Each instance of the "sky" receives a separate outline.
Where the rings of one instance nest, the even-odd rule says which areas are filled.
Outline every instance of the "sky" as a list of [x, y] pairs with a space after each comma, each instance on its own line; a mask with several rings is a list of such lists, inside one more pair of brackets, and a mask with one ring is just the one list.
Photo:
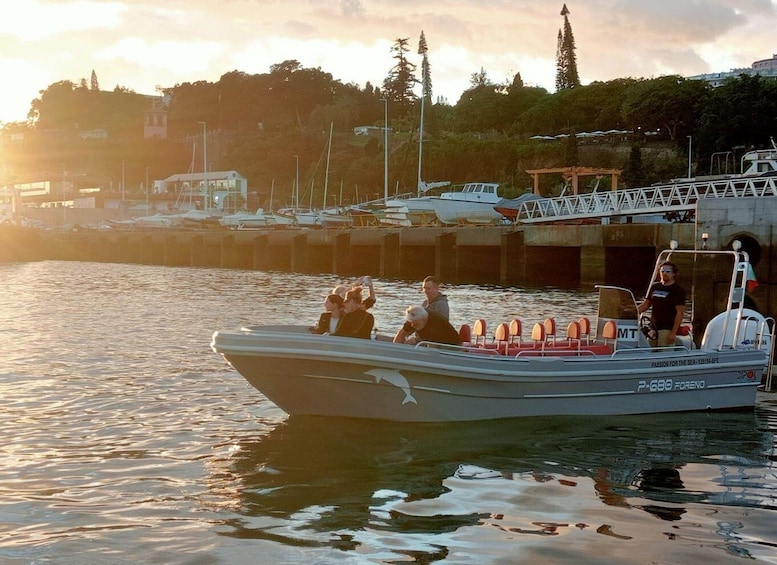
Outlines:
[[[546, 0], [0, 0], [0, 122], [25, 121], [32, 100], [50, 85], [63, 80], [89, 80], [93, 69], [102, 90], [112, 90], [118, 85], [143, 94], [157, 94], [157, 88], [198, 81], [217, 82], [222, 75], [235, 70], [251, 74], [268, 73], [271, 65], [294, 58], [307, 68], [318, 68], [345, 83], [381, 85], [394, 63], [390, 49], [397, 38], [409, 38], [409, 60], [421, 67], [416, 50], [422, 29], [427, 41], [434, 100], [441, 96], [454, 105], [469, 86], [471, 76], [483, 69], [494, 83], [510, 82], [518, 71], [525, 84], [554, 91], [557, 34], [563, 24], [562, 1]], [[576, 47], [579, 74], [583, 84], [626, 77], [649, 78], [670, 74], [688, 76], [750, 66], [754, 61], [771, 58], [776, 51], [777, 0], [570, 0], [567, 4]]]

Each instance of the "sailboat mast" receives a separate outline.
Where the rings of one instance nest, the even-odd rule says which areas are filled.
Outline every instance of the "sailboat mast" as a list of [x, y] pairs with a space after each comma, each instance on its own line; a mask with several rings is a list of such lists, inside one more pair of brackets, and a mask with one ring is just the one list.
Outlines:
[[333, 128], [333, 122], [330, 122], [330, 131], [328, 144], [326, 170], [325, 175], [324, 198], [322, 210], [325, 210], [327, 206], [326, 204], [328, 185], [329, 169], [330, 161], [331, 147]]
[[424, 107], [426, 94], [425, 92], [425, 87], [423, 88], [421, 102], [421, 112], [419, 132], [419, 140], [418, 163], [418, 172], [417, 195], [421, 197], [422, 177], [422, 151], [424, 132]]
[[422, 152], [424, 133], [424, 120], [425, 100], [428, 94], [429, 77], [428, 72], [429, 68], [427, 54], [428, 49], [424, 33], [422, 30], [419, 42], [418, 53], [423, 56], [421, 73], [422, 71], [422, 89], [419, 134], [417, 195], [421, 197], [423, 184], [422, 177]]
[[[299, 210], [299, 160], [298, 155], [295, 155], [296, 169], [296, 175], [293, 187], [292, 196], [293, 194], [293, 201], [295, 209]], [[294, 197], [295, 193], [297, 197]]]

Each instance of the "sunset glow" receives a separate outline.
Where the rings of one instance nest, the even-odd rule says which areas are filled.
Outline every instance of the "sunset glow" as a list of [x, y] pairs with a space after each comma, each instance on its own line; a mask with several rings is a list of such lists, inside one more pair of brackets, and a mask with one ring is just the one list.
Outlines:
[[[344, 0], [319, 2], [262, 0], [171, 0], [162, 4], [150, 1], [27, 0], [4, 12], [0, 22], [0, 72], [5, 79], [0, 95], [0, 122], [24, 120], [33, 100], [51, 84], [65, 79], [77, 83], [95, 71], [102, 90], [111, 90], [118, 85], [147, 95], [182, 82], [215, 81], [233, 69], [252, 74], [268, 72], [271, 65], [295, 58], [306, 67], [319, 67], [345, 83], [380, 85], [394, 63], [389, 49], [396, 38], [409, 38], [411, 61], [418, 63], [415, 48], [422, 29], [428, 40], [434, 98], [441, 96], [453, 105], [469, 84], [470, 76], [483, 68], [494, 83], [507, 82], [519, 71], [525, 84], [554, 89], [556, 38], [563, 21], [559, 14], [563, 2], [453, 0], [415, 1]], [[691, 75], [749, 66], [755, 61], [773, 56], [773, 31], [777, 19], [774, 1], [752, 0], [745, 7], [733, 0], [692, 1], [589, 0], [583, 3], [567, 2], [577, 47], [578, 66], [583, 84], [623, 77], [653, 77], [665, 74]]]

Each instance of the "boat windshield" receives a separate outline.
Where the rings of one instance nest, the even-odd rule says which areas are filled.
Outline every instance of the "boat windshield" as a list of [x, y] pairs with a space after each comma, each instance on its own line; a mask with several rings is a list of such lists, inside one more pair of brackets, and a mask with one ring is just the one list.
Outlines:
[[638, 315], [637, 305], [633, 294], [630, 290], [618, 287], [604, 286], [598, 286], [599, 292], [599, 301], [598, 314], [599, 318], [622, 320], [638, 320]]

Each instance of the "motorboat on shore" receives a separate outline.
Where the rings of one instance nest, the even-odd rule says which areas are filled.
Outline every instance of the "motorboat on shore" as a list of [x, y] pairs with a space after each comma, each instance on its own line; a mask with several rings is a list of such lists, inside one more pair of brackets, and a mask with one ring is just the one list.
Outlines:
[[513, 199], [501, 199], [494, 205], [494, 209], [508, 220], [515, 222], [524, 203], [537, 200], [544, 200], [544, 198], [531, 192], [527, 192]]
[[437, 221], [437, 217], [431, 201], [439, 197], [429, 196], [421, 196], [423, 197], [400, 198], [387, 201], [380, 222], [383, 225], [402, 227], [425, 226], [434, 225]]
[[774, 320], [743, 306], [750, 265], [745, 251], [701, 251], [670, 249], [659, 253], [651, 281], [657, 280], [660, 262], [686, 260], [690, 266], [705, 259], [730, 262], [731, 277], [724, 309], [707, 324], [697, 347], [689, 326], [685, 326], [674, 347], [651, 348], [642, 330], [635, 297], [629, 289], [600, 285], [598, 311], [594, 321], [584, 317], [569, 323], [566, 337], [557, 336], [553, 317], [534, 325], [530, 338], [522, 336], [520, 320], [500, 323], [490, 342], [483, 331], [473, 331], [474, 340], [462, 334], [462, 345], [452, 346], [423, 342], [414, 345], [394, 344], [389, 337], [367, 340], [310, 334], [303, 326], [258, 326], [214, 333], [210, 347], [223, 356], [247, 381], [288, 414], [363, 418], [407, 422], [443, 422], [484, 420], [545, 415], [616, 415], [753, 408], [762, 377], [770, 390]]
[[236, 212], [236, 213], [223, 216], [220, 220], [220, 225], [225, 228], [230, 229], [238, 229], [242, 230], [249, 229], [259, 229], [274, 225], [274, 220], [273, 215], [265, 214], [263, 209], [259, 208], [255, 213], [244, 211]]
[[499, 194], [499, 183], [472, 182], [466, 183], [460, 191], [445, 192], [439, 197], [430, 202], [440, 222], [444, 224], [495, 224], [502, 220], [502, 214], [493, 207], [503, 199]]

